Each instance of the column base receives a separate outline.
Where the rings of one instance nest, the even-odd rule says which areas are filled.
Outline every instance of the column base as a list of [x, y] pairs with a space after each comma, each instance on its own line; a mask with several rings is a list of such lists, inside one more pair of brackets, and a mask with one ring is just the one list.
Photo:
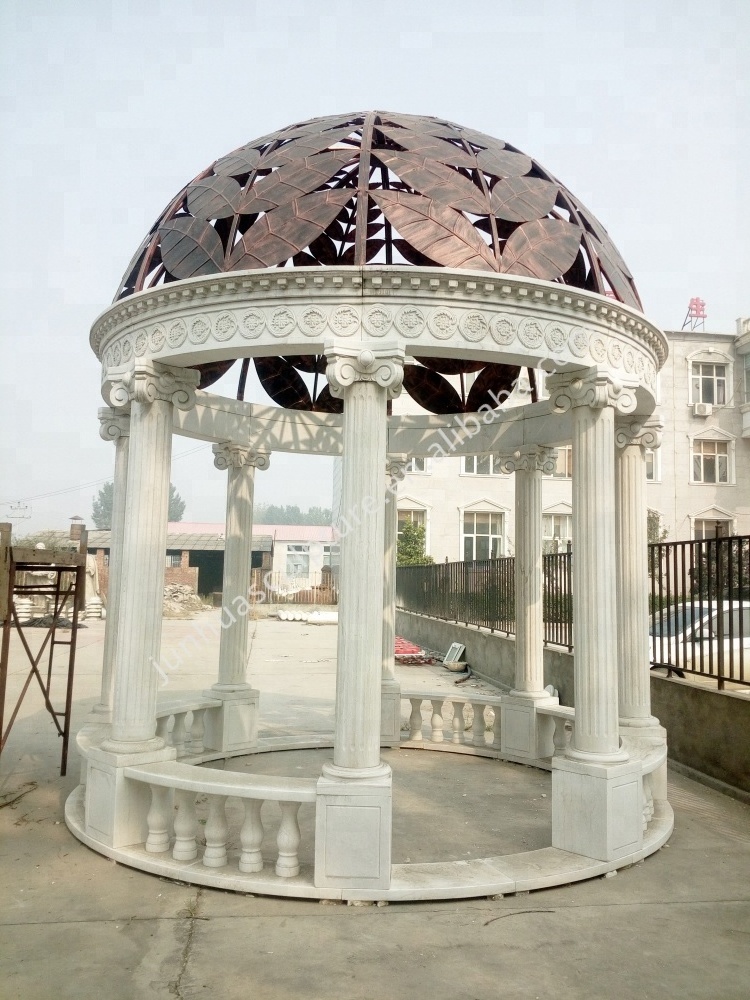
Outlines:
[[381, 719], [380, 742], [381, 746], [398, 746], [401, 738], [401, 693], [400, 684], [394, 680], [384, 680], [381, 685]]
[[553, 736], [554, 732], [554, 720], [549, 717], [537, 716], [535, 707], [559, 705], [559, 699], [546, 693], [512, 691], [508, 696], [503, 696], [500, 708], [501, 716], [501, 752], [503, 757], [525, 763], [534, 760], [551, 757], [554, 752]]
[[351, 778], [334, 776], [342, 770], [326, 766], [317, 786], [314, 886], [321, 888], [389, 889], [391, 874], [392, 779], [388, 765], [370, 770], [379, 772], [368, 778]]
[[639, 739], [653, 740], [659, 742], [666, 741], [666, 729], [660, 725], [659, 721], [656, 717], [651, 716], [643, 718], [619, 718], [619, 726], [620, 730], [623, 735], [627, 734]]
[[131, 750], [114, 752], [106, 748], [116, 741], [104, 741], [100, 747], [91, 746], [85, 753], [85, 830], [88, 835], [109, 847], [116, 848], [143, 843], [147, 836], [146, 819], [151, 799], [150, 786], [141, 782], [126, 780], [123, 770], [129, 766], [148, 764], [176, 759], [176, 751], [170, 747], [141, 752]]
[[612, 861], [639, 851], [642, 847], [643, 825], [642, 780], [640, 763], [636, 761], [619, 764], [592, 764], [557, 756], [552, 761], [552, 847], [603, 861]]
[[[112, 710], [111, 706], [103, 703], [98, 703], [91, 708], [91, 713], [97, 716], [106, 717], [110, 717]], [[98, 718], [97, 722], [104, 722], [109, 721], [109, 718]]]
[[258, 711], [259, 691], [248, 686], [239, 687], [221, 686], [217, 685], [202, 693], [208, 698], [221, 702], [221, 707], [206, 709], [204, 716], [205, 731], [202, 743], [206, 749], [230, 752], [250, 750], [257, 746]]
[[149, 739], [137, 741], [123, 741], [110, 738], [103, 741], [101, 745], [101, 750], [116, 755], [133, 755], [157, 752], [165, 748], [166, 745], [163, 739], [155, 736]]

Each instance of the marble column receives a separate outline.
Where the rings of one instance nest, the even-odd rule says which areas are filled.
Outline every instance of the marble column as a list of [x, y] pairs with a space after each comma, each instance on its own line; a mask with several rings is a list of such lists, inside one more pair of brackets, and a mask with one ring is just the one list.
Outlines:
[[143, 361], [128, 372], [112, 380], [111, 403], [118, 408], [130, 405], [130, 444], [127, 477], [127, 503], [125, 509], [114, 689], [111, 738], [102, 745], [103, 749], [118, 753], [135, 753], [161, 749], [163, 741], [155, 735], [156, 725], [155, 714], [161, 640], [162, 612], [169, 496], [173, 408], [188, 409], [194, 405], [199, 372]]
[[515, 474], [515, 617], [516, 623], [514, 688], [501, 704], [501, 750], [510, 759], [538, 759], [552, 755], [553, 724], [548, 717], [537, 718], [535, 708], [540, 705], [551, 706], [559, 702], [544, 689], [542, 506], [542, 474], [554, 472], [556, 452], [549, 448], [532, 445], [522, 447], [510, 456], [500, 456], [503, 472]]
[[344, 400], [342, 483], [342, 522], [335, 732], [333, 773], [363, 777], [380, 768], [380, 695], [382, 664], [384, 537], [383, 472], [386, 461], [387, 421], [387, 400], [399, 394], [403, 378], [403, 349], [384, 345], [378, 350], [331, 342], [326, 347], [328, 362], [326, 373], [333, 397]]
[[314, 884], [319, 887], [389, 888], [391, 872], [392, 778], [390, 766], [380, 760], [385, 521], [383, 472], [386, 462], [387, 432], [387, 400], [399, 394], [403, 378], [404, 351], [395, 344], [382, 344], [376, 349], [350, 343], [329, 342], [324, 346], [328, 361], [326, 373], [332, 395], [344, 401], [343, 430], [341, 548], [336, 696], [333, 763], [324, 765], [317, 786]]
[[390, 455], [386, 464], [383, 594], [382, 647], [381, 710], [381, 745], [398, 745], [400, 738], [400, 685], [396, 679], [394, 654], [395, 642], [395, 619], [396, 571], [398, 521], [397, 492], [399, 483], [403, 480], [408, 459], [406, 455]]
[[615, 517], [615, 412], [631, 412], [635, 405], [635, 394], [596, 369], [589, 369], [582, 377], [571, 380], [559, 375], [548, 379], [549, 396], [557, 409], [572, 408], [573, 482], [573, 627], [575, 704], [576, 714], [574, 736], [568, 753], [570, 757], [601, 763], [627, 760], [627, 754], [620, 748], [618, 718], [617, 619], [617, 559]]
[[111, 408], [99, 408], [100, 435], [103, 439], [115, 442], [115, 461], [108, 572], [107, 603], [100, 702], [93, 709], [94, 713], [107, 714], [111, 711], [114, 656], [117, 646], [118, 624], [122, 576], [121, 572], [123, 548], [129, 445], [130, 417], [128, 412], [118, 412]]
[[252, 583], [252, 551], [254, 476], [256, 469], [268, 469], [271, 456], [229, 442], [213, 445], [215, 467], [228, 471], [221, 627], [218, 681], [211, 690], [215, 692], [249, 691], [250, 687], [246, 680], [248, 623], [247, 614], [250, 609], [248, 598]]
[[645, 450], [660, 447], [663, 424], [659, 418], [643, 421], [631, 421], [617, 426], [615, 436], [617, 448], [616, 465], [616, 493], [618, 640], [619, 721], [621, 727], [657, 727], [659, 721], [651, 715], [650, 681], [648, 553]]
[[631, 413], [636, 407], [635, 391], [614, 380], [606, 370], [591, 368], [576, 378], [557, 374], [546, 381], [553, 407], [563, 410], [572, 407], [573, 481], [573, 616], [575, 720], [571, 745], [564, 754], [552, 757], [552, 847], [607, 861], [637, 853], [643, 844], [643, 796], [640, 760], [630, 759], [620, 740], [618, 721], [617, 559], [615, 501], [615, 412]]

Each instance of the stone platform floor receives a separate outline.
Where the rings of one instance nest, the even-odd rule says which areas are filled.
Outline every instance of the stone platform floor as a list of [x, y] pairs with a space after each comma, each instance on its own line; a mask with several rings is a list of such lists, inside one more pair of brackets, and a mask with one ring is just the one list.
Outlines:
[[[258, 997], [262, 1000], [349, 1000], [425, 996], [445, 1000], [651, 998], [730, 1000], [750, 995], [750, 807], [677, 774], [670, 775], [669, 796], [675, 812], [675, 831], [667, 846], [648, 859], [611, 877], [505, 898], [360, 907], [238, 895], [171, 882], [115, 864], [75, 841], [63, 823], [63, 804], [79, 777], [73, 748], [66, 778], [58, 777], [59, 744], [38, 692], [31, 688], [0, 761], [0, 851], [4, 904], [0, 912], [0, 996], [25, 1000], [45, 997], [121, 1000]], [[549, 776], [542, 772], [492, 761], [409, 749], [383, 751], [394, 771], [394, 862], [476, 857], [493, 852], [541, 847], [549, 835]], [[329, 731], [335, 684], [335, 627], [268, 620], [254, 624], [251, 677], [260, 690], [263, 727], [279, 733], [304, 716], [306, 729]], [[208, 612], [196, 621], [165, 621], [165, 695], [203, 688], [213, 682], [218, 644], [209, 627], [219, 613]], [[79, 634], [73, 729], [80, 727], [98, 697], [104, 623], [96, 622]], [[260, 755], [253, 769], [314, 776], [330, 750]], [[455, 677], [439, 667], [415, 666], [398, 670], [403, 686], [454, 690]], [[26, 677], [26, 666], [14, 639], [8, 704]], [[467, 693], [490, 688], [472, 680], [457, 689]]]

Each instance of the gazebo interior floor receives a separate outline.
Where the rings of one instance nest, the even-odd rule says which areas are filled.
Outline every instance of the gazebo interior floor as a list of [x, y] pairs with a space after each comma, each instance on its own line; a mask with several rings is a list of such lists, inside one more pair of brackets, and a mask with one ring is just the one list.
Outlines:
[[[542, 770], [493, 759], [420, 750], [395, 748], [382, 750], [382, 758], [393, 771], [393, 813], [392, 862], [396, 864], [465, 861], [491, 856], [517, 854], [551, 846], [551, 774]], [[266, 753], [226, 760], [226, 770], [305, 778], [319, 777], [323, 763], [333, 758], [330, 748]], [[313, 864], [315, 814], [313, 805], [303, 803], [299, 813], [301, 837], [300, 863]], [[241, 804], [231, 799], [227, 802], [230, 830], [239, 831]], [[278, 821], [278, 807], [268, 802], [264, 807], [264, 822], [269, 828]], [[236, 844], [230, 840], [230, 850], [239, 850], [239, 838]]]

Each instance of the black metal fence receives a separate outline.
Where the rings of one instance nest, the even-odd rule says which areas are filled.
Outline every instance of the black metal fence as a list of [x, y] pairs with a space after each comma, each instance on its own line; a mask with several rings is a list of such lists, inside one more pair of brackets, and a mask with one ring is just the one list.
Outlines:
[[[729, 538], [649, 544], [650, 653], [652, 665], [667, 668], [670, 673], [699, 675], [716, 680], [721, 690], [727, 681], [750, 686], [750, 535]], [[515, 602], [514, 557], [500, 559], [400, 567], [397, 572], [397, 607], [446, 620], [472, 624], [510, 635], [515, 634]], [[545, 643], [563, 646], [572, 652], [572, 552], [543, 555], [543, 614]]]
[[679, 676], [689, 673], [717, 680], [719, 689], [723, 689], [727, 681], [750, 686], [750, 535], [702, 540], [653, 544], [649, 546], [650, 602], [651, 617], [650, 640], [652, 665], [665, 667]]
[[[397, 571], [397, 607], [443, 619], [481, 626], [509, 635], [516, 634], [515, 607], [514, 557], [496, 559], [401, 567]], [[544, 591], [543, 611], [546, 642], [562, 645], [572, 651], [572, 623], [571, 552], [543, 555]]]

